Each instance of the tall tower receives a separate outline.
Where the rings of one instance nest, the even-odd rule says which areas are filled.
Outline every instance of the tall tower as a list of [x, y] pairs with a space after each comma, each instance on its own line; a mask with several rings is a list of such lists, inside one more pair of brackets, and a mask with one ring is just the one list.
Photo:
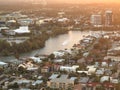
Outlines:
[[105, 25], [108, 26], [112, 25], [113, 19], [113, 12], [111, 10], [107, 10], [105, 13]]

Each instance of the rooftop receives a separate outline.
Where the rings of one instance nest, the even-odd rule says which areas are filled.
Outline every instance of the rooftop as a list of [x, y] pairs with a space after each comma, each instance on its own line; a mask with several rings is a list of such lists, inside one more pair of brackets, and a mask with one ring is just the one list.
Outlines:
[[74, 83], [74, 81], [66, 78], [54, 78], [56, 79], [52, 79], [51, 82], [62, 83]]

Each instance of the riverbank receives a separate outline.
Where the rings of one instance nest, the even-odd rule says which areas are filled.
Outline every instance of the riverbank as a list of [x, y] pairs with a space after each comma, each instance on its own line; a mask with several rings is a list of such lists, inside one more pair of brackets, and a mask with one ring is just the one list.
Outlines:
[[[55, 51], [59, 50], [70, 49], [74, 44], [79, 42], [80, 39], [81, 41], [84, 37], [85, 36], [91, 35], [91, 33], [99, 33], [95, 31], [96, 32], [92, 31], [94, 32], [90, 31], [81, 31], [83, 32], [79, 31], [69, 31], [68, 33], [62, 34], [55, 37], [50, 37], [50, 38], [46, 40], [45, 45], [44, 47], [40, 49], [32, 50], [28, 52], [20, 54], [19, 55], [20, 59], [21, 57], [25, 58], [23, 57], [28, 57], [35, 56], [37, 54], [46, 54], [48, 55]], [[0, 59], [1, 61], [8, 62], [18, 62], [16, 58], [14, 57], [16, 56], [1, 56]], [[64, 45], [62, 44], [65, 43]]]
[[102, 27], [92, 27], [88, 26], [90, 27], [75, 27], [71, 30], [76, 31], [90, 31], [88, 30], [97, 31], [119, 31], [120, 29], [120, 27], [115, 26], [114, 28], [114, 26]]
[[[42, 31], [42, 35], [41, 33], [39, 37], [39, 35], [37, 36], [30, 36], [30, 39], [24, 42], [19, 44], [13, 43], [12, 43], [13, 45], [12, 46], [8, 43], [4, 41], [1, 41], [0, 43], [1, 49], [0, 47], [1, 53], [0, 51], [0, 56], [7, 56], [11, 55], [18, 56], [19, 54], [29, 52], [34, 50], [43, 48], [45, 45], [46, 40], [47, 40], [51, 37], [55, 37], [59, 35], [64, 34], [68, 32], [67, 28], [57, 27], [54, 26], [52, 29], [52, 30], [47, 31], [46, 32], [47, 28], [44, 30], [40, 30]], [[102, 28], [97, 29], [99, 28], [92, 28], [93, 31], [111, 31], [111, 29], [107, 28], [108, 29], [104, 28], [100, 27]], [[81, 28], [83, 29], [78, 28], [76, 29], [72, 29], [72, 31], [92, 31], [88, 28]], [[116, 29], [115, 31], [117, 31]]]
[[0, 56], [8, 56], [12, 55], [18, 58], [19, 57], [19, 53], [20, 54], [32, 51], [34, 50], [43, 48], [45, 45], [46, 40], [47, 40], [51, 37], [55, 37], [59, 35], [64, 34], [68, 32], [68, 30], [60, 28], [57, 28], [51, 31], [51, 33], [43, 32], [42, 33], [42, 34], [36, 36], [36, 35], [33, 36], [32, 34], [30, 37], [30, 39], [29, 39], [24, 42], [19, 44], [14, 43], [13, 42], [11, 46], [10, 43], [7, 42], [2, 40], [0, 42], [0, 49], [1, 53], [0, 51]]

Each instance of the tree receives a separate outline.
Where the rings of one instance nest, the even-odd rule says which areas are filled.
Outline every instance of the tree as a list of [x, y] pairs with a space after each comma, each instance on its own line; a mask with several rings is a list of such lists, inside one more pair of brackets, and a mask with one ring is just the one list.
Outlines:
[[115, 87], [116, 89], [114, 90], [120, 90], [120, 83], [116, 84]]
[[81, 77], [86, 77], [88, 75], [86, 73], [82, 72], [81, 75]]
[[96, 82], [100, 82], [100, 77], [98, 76], [96, 76], [94, 81]]
[[19, 55], [16, 51], [15, 56], [15, 58], [18, 59], [21, 57]]
[[51, 59], [51, 60], [55, 58], [55, 55], [53, 54], [51, 54], [47, 57]]
[[22, 67], [19, 67], [18, 70], [20, 73], [25, 73], [26, 72], [26, 68]]
[[18, 88], [19, 88], [19, 87], [18, 83], [14, 83], [13, 85], [9, 85], [8, 88], [13, 88], [11, 89], [15, 88], [13, 89]]

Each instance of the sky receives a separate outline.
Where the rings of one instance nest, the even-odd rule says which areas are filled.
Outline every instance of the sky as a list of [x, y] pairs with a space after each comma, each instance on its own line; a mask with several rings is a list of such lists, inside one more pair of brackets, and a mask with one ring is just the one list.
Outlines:
[[76, 3], [91, 3], [96, 2], [100, 3], [103, 2], [101, 3], [107, 2], [105, 3], [114, 2], [120, 2], [120, 0], [47, 0], [50, 1], [63, 2]]
[[[118, 3], [119, 2], [120, 3], [120, 0], [46, 0], [47, 2], [49, 2], [49, 3], [93, 3], [94, 1], [95, 3], [111, 3], [111, 2]], [[10, 2], [26, 1], [26, 2], [34, 1], [34, 2], [36, 1], [37, 2], [41, 1], [41, 0], [0, 0], [0, 2], [9, 3]], [[44, 1], [42, 0], [42, 1]]]

